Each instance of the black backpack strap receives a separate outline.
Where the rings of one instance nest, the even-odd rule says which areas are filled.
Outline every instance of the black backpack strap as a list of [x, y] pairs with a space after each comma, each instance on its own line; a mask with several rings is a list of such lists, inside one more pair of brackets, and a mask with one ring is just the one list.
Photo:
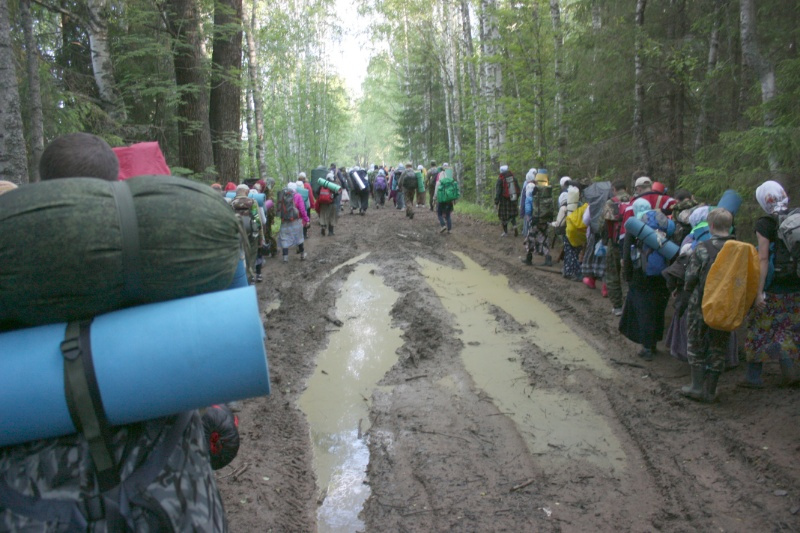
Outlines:
[[101, 491], [108, 491], [119, 483], [119, 477], [111, 446], [112, 430], [105, 414], [93, 364], [90, 339], [90, 329], [91, 321], [69, 322], [61, 346], [61, 350], [64, 360], [64, 378], [66, 402], [74, 426], [82, 433], [88, 444], [91, 457], [95, 468], [98, 484]]
[[133, 197], [129, 187], [126, 182], [109, 182], [116, 206], [120, 225], [122, 253], [123, 295], [126, 305], [141, 303], [143, 294], [142, 272], [140, 250], [138, 222], [134, 206]]

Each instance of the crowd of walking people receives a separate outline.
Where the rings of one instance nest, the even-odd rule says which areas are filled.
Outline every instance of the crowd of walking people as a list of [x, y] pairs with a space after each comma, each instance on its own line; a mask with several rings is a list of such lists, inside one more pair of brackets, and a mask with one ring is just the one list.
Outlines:
[[[757, 248], [736, 239], [735, 217], [743, 198], [729, 189], [714, 205], [697, 201], [690, 191], [683, 189], [670, 196], [663, 185], [640, 173], [633, 176], [633, 196], [626, 181], [593, 183], [587, 186], [562, 176], [555, 210], [549, 206], [554, 197], [545, 171], [530, 170], [521, 189], [507, 166], [502, 166], [496, 183], [495, 202], [504, 237], [517, 232], [516, 215], [521, 216], [525, 251], [524, 264], [533, 266], [533, 255], [544, 256], [543, 266], [553, 266], [551, 249], [556, 239], [561, 239], [561, 274], [565, 279], [583, 283], [589, 289], [601, 288], [602, 297], [611, 300], [610, 312], [619, 318], [619, 332], [641, 347], [638, 354], [644, 362], [655, 359], [657, 343], [663, 340], [670, 355], [691, 365], [691, 384], [679, 390], [685, 397], [704, 402], [714, 401], [720, 373], [739, 365], [739, 354], [743, 352], [747, 368], [740, 387], [763, 388], [762, 371], [764, 362], [778, 363], [785, 386], [800, 385], [795, 367], [800, 343], [800, 209], [790, 211], [787, 193], [779, 183], [769, 180], [757, 188], [754, 196], [763, 212], [754, 225]], [[669, 328], [665, 328], [665, 316], [670, 300], [675, 305]], [[520, 194], [517, 211], [513, 203]]]

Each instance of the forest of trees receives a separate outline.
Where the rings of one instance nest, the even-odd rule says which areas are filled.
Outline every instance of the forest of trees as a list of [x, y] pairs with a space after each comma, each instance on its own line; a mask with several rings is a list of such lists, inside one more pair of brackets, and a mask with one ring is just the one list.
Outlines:
[[[506, 163], [520, 176], [530, 167], [548, 168], [551, 176], [568, 175], [580, 180], [628, 178], [638, 168], [672, 188], [687, 186], [700, 197], [710, 199], [731, 186], [751, 197], [754, 186], [769, 177], [782, 182], [789, 192], [800, 189], [798, 140], [800, 60], [797, 49], [800, 30], [800, 3], [795, 0], [439, 0], [356, 0], [369, 26], [337, 17], [335, 0], [0, 0], [0, 178], [20, 183], [37, 180], [36, 163], [45, 143], [59, 134], [77, 131], [97, 133], [113, 145], [158, 140], [174, 173], [209, 182], [264, 177], [286, 180], [297, 172], [333, 162], [343, 165], [450, 162], [470, 199], [485, 204], [500, 164]], [[341, 37], [358, 32], [377, 49], [366, 73], [347, 72], [362, 79], [362, 93], [355, 98], [330, 60]]]

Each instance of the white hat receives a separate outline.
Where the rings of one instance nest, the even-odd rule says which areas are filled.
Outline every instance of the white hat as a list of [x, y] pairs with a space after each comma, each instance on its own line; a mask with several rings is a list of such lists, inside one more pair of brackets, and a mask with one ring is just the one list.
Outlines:
[[417, 170], [421, 170], [420, 171], [424, 169], [423, 165], [418, 165]]
[[560, 180], [560, 185], [562, 188], [572, 179], [568, 176], [563, 176]]
[[508, 171], [508, 166], [506, 165], [502, 165], [499, 170], [500, 170], [501, 173]]
[[652, 186], [652, 179], [646, 176], [643, 176], [636, 179], [635, 183], [635, 187], [646, 186]]
[[304, 179], [306, 178], [306, 174], [305, 172], [301, 172], [298, 174], [298, 178], [304, 178]]
[[295, 191], [297, 190], [297, 183], [295, 182], [289, 182], [287, 186], [290, 190]]
[[445, 162], [444, 164], [443, 162], [442, 168], [449, 168], [449, 163]]
[[237, 194], [243, 191], [246, 194], [248, 194], [250, 190], [249, 186], [243, 183], [244, 184], [239, 184], [236, 189]]

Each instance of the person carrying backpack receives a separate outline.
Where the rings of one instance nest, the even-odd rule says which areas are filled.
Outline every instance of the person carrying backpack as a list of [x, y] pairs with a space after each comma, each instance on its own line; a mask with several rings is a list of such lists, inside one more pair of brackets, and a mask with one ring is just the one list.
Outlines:
[[385, 171], [382, 168], [377, 171], [377, 174], [374, 180], [373, 193], [375, 199], [376, 209], [378, 209], [385, 206], [385, 202], [388, 186], [386, 175]]
[[606, 247], [606, 260], [605, 283], [612, 306], [612, 313], [616, 316], [622, 316], [623, 299], [621, 267], [622, 249], [622, 214], [630, 199], [625, 181], [618, 181], [613, 184], [615, 194], [606, 203], [603, 216], [605, 223], [603, 242]]
[[460, 191], [458, 181], [444, 174], [436, 183], [434, 194], [437, 200], [437, 215], [440, 226], [440, 233], [446, 232], [450, 235], [452, 227], [451, 214], [454, 209], [454, 204], [460, 197]]
[[304, 199], [296, 193], [297, 185], [295, 182], [290, 182], [287, 187], [281, 191], [278, 196], [278, 209], [281, 220], [281, 224], [279, 232], [279, 242], [282, 249], [282, 255], [284, 263], [288, 262], [289, 247], [297, 245], [301, 261], [303, 261], [307, 258], [307, 254], [304, 248], [304, 242], [303, 227], [308, 224], [309, 220], [305, 207]]
[[410, 219], [414, 219], [414, 202], [418, 185], [416, 173], [413, 168], [413, 164], [409, 162], [404, 167], [400, 176], [400, 183], [405, 204], [406, 217]]
[[710, 269], [726, 242], [735, 238], [729, 233], [733, 222], [733, 216], [728, 210], [720, 208], [712, 211], [707, 217], [712, 237], [696, 248], [686, 268], [683, 296], [676, 305], [676, 315], [681, 316], [686, 312], [688, 329], [688, 359], [691, 369], [691, 385], [680, 388], [681, 394], [691, 399], [706, 402], [714, 401], [719, 376], [724, 369], [731, 333], [711, 328], [705, 323], [702, 305], [707, 278]]
[[518, 201], [521, 190], [519, 183], [513, 173], [509, 170], [507, 165], [500, 166], [500, 173], [495, 184], [495, 195], [494, 202], [503, 230], [501, 237], [507, 237], [509, 222], [513, 228], [514, 236], [518, 236], [518, 229], [516, 223], [516, 219], [518, 212]]
[[552, 189], [549, 184], [546, 174], [537, 173], [536, 169], [531, 168], [526, 175], [526, 181], [523, 187], [523, 205], [522, 210], [524, 219], [523, 234], [525, 241], [526, 257], [520, 260], [525, 264], [531, 266], [534, 253], [545, 257], [543, 266], [552, 266], [552, 259], [547, 239], [547, 230], [553, 217]]
[[[200, 415], [196, 410], [137, 423], [108, 427], [102, 444], [95, 441], [91, 447], [83, 432], [0, 448], [0, 531], [180, 531], [227, 532], [227, 519], [212, 467]], [[102, 139], [93, 135], [81, 133], [58, 137], [45, 148], [40, 160], [40, 175], [42, 181], [78, 176], [117, 181], [118, 161], [114, 153]], [[108, 467], [101, 472], [96, 466], [96, 454], [110, 459]]]
[[258, 282], [263, 281], [260, 271], [255, 272], [258, 250], [264, 239], [262, 228], [262, 221], [260, 216], [259, 207], [255, 199], [248, 197], [250, 190], [246, 184], [240, 184], [236, 190], [236, 195], [230, 204], [241, 224], [247, 237], [247, 259], [246, 263], [250, 271], [249, 275], [251, 282], [256, 281]]
[[[626, 233], [623, 243], [623, 274], [629, 288], [620, 318], [619, 331], [632, 342], [643, 345], [638, 355], [646, 361], [650, 361], [655, 357], [656, 343], [662, 339], [664, 332], [665, 312], [670, 294], [661, 271], [652, 271], [647, 269], [649, 254], [631, 233]], [[632, 203], [633, 215], [642, 220], [648, 212], [652, 216], [656, 213], [665, 219], [663, 213], [653, 210], [651, 204], [645, 199], [640, 198]], [[652, 254], [658, 253], [652, 250]]]
[[795, 244], [790, 250], [786, 243], [794, 244], [800, 236], [800, 228], [792, 223], [791, 215], [798, 216], [800, 209], [788, 210], [789, 199], [783, 187], [775, 181], [767, 181], [756, 189], [756, 199], [766, 214], [757, 220], [755, 227], [760, 268], [759, 284], [753, 311], [748, 318], [745, 351], [747, 366], [745, 380], [739, 385], [748, 388], [763, 388], [764, 384], [761, 378], [763, 363], [778, 361], [785, 385], [794, 385], [798, 383], [795, 365], [800, 353], [800, 277], [797, 270], [799, 250]]
[[430, 167], [428, 170], [426, 180], [426, 186], [428, 195], [430, 210], [433, 211], [437, 201], [435, 195], [435, 188], [438, 176], [442, 169], [436, 165], [436, 161], [430, 161]]

